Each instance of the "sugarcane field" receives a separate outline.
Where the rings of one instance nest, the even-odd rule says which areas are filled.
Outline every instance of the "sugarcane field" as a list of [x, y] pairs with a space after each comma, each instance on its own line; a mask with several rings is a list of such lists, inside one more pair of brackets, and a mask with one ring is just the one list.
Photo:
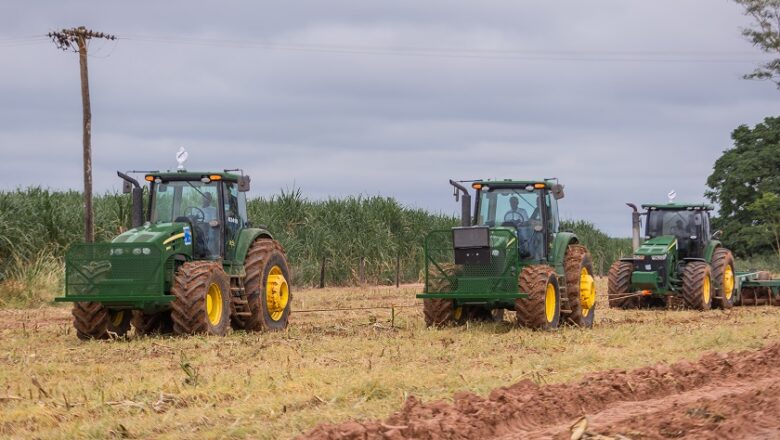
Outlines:
[[48, 1], [37, 3], [11, 2], [1, 8], [0, 153], [0, 439], [541, 439], [599, 440], [780, 438], [780, 56], [780, 3], [774, 0], [534, 2], [233, 2], [225, 4], [83, 2], [71, 5]]

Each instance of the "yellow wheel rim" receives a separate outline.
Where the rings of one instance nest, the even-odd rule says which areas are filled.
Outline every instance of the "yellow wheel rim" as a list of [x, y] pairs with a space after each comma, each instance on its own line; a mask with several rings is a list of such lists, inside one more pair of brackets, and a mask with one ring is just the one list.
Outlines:
[[580, 276], [580, 284], [579, 288], [580, 292], [580, 300], [583, 316], [587, 316], [595, 304], [596, 298], [596, 291], [594, 279], [588, 272], [587, 268], [582, 268]]
[[206, 298], [206, 310], [209, 321], [212, 325], [218, 325], [221, 320], [223, 312], [223, 302], [221, 288], [217, 283], [210, 283]]
[[545, 298], [545, 313], [547, 322], [553, 322], [556, 308], [556, 302], [557, 300], [556, 295], [556, 291], [555, 287], [552, 283], [548, 283], [546, 287]]
[[455, 307], [453, 313], [453, 317], [455, 320], [459, 320], [462, 318], [463, 312], [463, 308], [461, 307]]
[[125, 311], [122, 310], [115, 312], [110, 316], [111, 320], [111, 323], [113, 327], [119, 327], [122, 323], [124, 319], [124, 312]]
[[731, 300], [733, 293], [735, 282], [733, 269], [730, 264], [726, 266], [723, 277], [723, 295], [726, 300]]
[[281, 269], [279, 266], [274, 266], [269, 273], [266, 285], [266, 301], [269, 314], [272, 320], [279, 321], [282, 317], [289, 301], [289, 287]]
[[703, 285], [703, 291], [702, 291], [704, 303], [707, 304], [710, 302], [711, 294], [711, 290], [710, 292], [711, 286], [710, 279], [709, 275], [704, 278]]

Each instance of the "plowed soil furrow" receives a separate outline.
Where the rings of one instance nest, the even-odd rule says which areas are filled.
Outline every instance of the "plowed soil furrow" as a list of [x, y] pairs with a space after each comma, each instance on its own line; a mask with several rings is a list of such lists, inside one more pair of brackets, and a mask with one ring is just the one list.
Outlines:
[[[756, 380], [750, 376], [711, 386], [707, 386], [678, 394], [650, 400], [619, 402], [595, 414], [588, 414], [588, 432], [609, 436], [623, 435], [632, 438], [674, 438], [694, 435], [705, 438], [731, 438], [748, 435], [752, 438], [772, 433], [769, 438], [780, 438], [780, 427], [777, 420], [780, 398], [780, 380], [773, 378]], [[554, 427], [524, 433], [531, 438], [551, 438], [570, 439], [571, 423], [567, 422]], [[765, 394], [771, 398], [758, 407], [753, 403]], [[517, 434], [511, 434], [500, 439], [508, 440], [517, 438]], [[749, 406], [747, 414], [741, 414], [745, 406]]]
[[538, 386], [529, 380], [494, 390], [485, 398], [467, 392], [456, 394], [452, 403], [440, 401], [423, 403], [413, 397], [409, 398], [401, 410], [384, 421], [349, 422], [335, 425], [322, 425], [307, 434], [305, 438], [324, 439], [408, 438], [423, 439], [523, 438], [569, 438], [570, 422], [581, 416], [589, 416], [588, 432], [606, 435], [620, 434], [632, 438], [780, 438], [780, 342], [759, 350], [708, 354], [696, 361], [646, 367], [630, 371], [613, 370], [592, 374], [577, 383]]

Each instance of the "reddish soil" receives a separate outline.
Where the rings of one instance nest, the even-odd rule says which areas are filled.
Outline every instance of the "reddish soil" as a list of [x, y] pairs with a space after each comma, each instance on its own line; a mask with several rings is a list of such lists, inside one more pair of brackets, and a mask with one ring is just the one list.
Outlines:
[[[467, 392], [455, 394], [452, 404], [442, 401], [424, 403], [413, 397], [408, 398], [402, 409], [383, 421], [357, 421], [319, 426], [303, 437], [314, 439], [518, 439], [567, 439], [571, 438], [596, 439], [671, 439], [684, 438], [707, 439], [780, 439], [780, 342], [759, 350], [708, 354], [694, 362], [683, 361], [670, 365], [658, 365], [629, 371], [613, 370], [591, 374], [578, 383], [539, 386], [528, 380], [494, 390], [485, 398]], [[583, 416], [587, 418], [587, 428], [574, 434], [572, 424]]]

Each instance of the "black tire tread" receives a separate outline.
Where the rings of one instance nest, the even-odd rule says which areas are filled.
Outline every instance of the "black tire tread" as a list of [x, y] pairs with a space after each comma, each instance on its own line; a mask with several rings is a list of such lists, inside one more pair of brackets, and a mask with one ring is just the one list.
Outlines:
[[555, 279], [556, 275], [555, 271], [551, 266], [545, 265], [532, 265], [524, 268], [519, 277], [519, 287], [521, 292], [525, 292], [529, 294], [528, 298], [520, 298], [515, 300], [515, 308], [517, 319], [517, 324], [532, 329], [547, 329], [557, 327], [559, 320], [555, 320], [552, 324], [547, 322], [546, 316], [545, 297], [547, 283], [551, 278]]
[[585, 246], [577, 244], [568, 245], [564, 260], [564, 269], [566, 281], [566, 291], [569, 313], [561, 313], [561, 320], [576, 326], [590, 328], [593, 324], [593, 317], [595, 310], [595, 304], [588, 316], [586, 317], [582, 315], [582, 306], [580, 300], [580, 281], [581, 271], [583, 267], [587, 268], [589, 274], [593, 276], [592, 260], [589, 251]]
[[[219, 262], [208, 261], [194, 261], [185, 263], [177, 270], [171, 292], [176, 298], [172, 303], [171, 317], [173, 321], [173, 332], [178, 335], [184, 334], [188, 335], [210, 333], [210, 324], [205, 312], [206, 302], [205, 293], [206, 285], [213, 273], [223, 279], [223, 285], [229, 285], [228, 278]], [[227, 329], [227, 325], [222, 328], [216, 328], [214, 334], [223, 335]], [[223, 295], [229, 295], [229, 290], [223, 291]]]
[[[266, 266], [272, 255], [276, 253], [284, 260], [285, 270], [289, 271], [284, 249], [278, 241], [264, 237], [255, 240], [248, 250], [244, 265], [246, 274], [244, 285], [250, 316], [245, 318], [233, 316], [234, 326], [248, 331], [275, 331], [281, 329], [269, 327], [264, 318], [265, 310], [265, 286], [260, 286]], [[292, 298], [292, 292], [290, 291], [287, 308], [291, 308]], [[285, 319], [283, 328], [287, 326], [289, 320]], [[288, 287], [290, 281], [288, 278]]]
[[710, 303], [705, 302], [702, 294], [704, 281], [707, 276], [710, 276], [710, 285], [712, 285], [710, 266], [706, 263], [701, 261], [694, 261], [687, 263], [683, 271], [683, 289], [682, 294], [685, 305], [690, 308], [703, 311], [711, 309], [712, 297], [712, 288], [710, 292]]
[[723, 247], [719, 247], [713, 253], [711, 266], [712, 270], [712, 283], [714, 295], [713, 305], [725, 309], [729, 309], [733, 307], [734, 303], [734, 291], [730, 300], [726, 299], [723, 289], [723, 278], [726, 268], [730, 265], [732, 269], [732, 273], [734, 273], [734, 259], [731, 251]]
[[108, 311], [101, 303], [95, 302], [74, 302], [72, 310], [72, 314], [74, 318], [73, 324], [76, 330], [77, 337], [82, 340], [99, 339], [107, 339], [109, 336], [108, 331], [109, 315]]
[[[452, 300], [441, 298], [427, 298], [423, 300], [423, 313], [426, 327], [442, 327], [454, 321], [454, 305]], [[435, 293], [449, 291], [451, 287], [445, 278], [441, 277], [436, 269], [429, 270], [429, 280], [428, 293]], [[458, 267], [453, 263], [442, 264], [442, 270], [449, 276], [455, 276]], [[431, 277], [432, 273], [436, 275]]]
[[639, 307], [640, 303], [640, 298], [635, 296], [626, 298], [624, 296], [630, 293], [631, 285], [631, 278], [634, 268], [633, 263], [624, 261], [617, 261], [612, 264], [608, 273], [608, 300], [610, 308], [629, 309], [635, 309]]

